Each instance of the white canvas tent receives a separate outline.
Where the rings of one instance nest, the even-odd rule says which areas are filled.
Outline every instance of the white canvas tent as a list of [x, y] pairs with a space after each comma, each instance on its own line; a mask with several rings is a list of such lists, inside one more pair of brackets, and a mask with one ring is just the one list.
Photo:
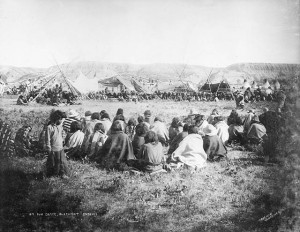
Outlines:
[[85, 94], [89, 92], [94, 91], [92, 92], [98, 91], [98, 80], [95, 78], [92, 79], [88, 78], [80, 71], [78, 76], [76, 80], [72, 83], [74, 87], [82, 93]]

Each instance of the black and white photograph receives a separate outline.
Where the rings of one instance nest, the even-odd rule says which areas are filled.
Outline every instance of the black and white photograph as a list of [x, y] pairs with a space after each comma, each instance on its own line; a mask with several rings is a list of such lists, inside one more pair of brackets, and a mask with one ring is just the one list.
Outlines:
[[137, 232], [200, 232], [204, 231], [239, 232], [296, 232], [300, 229], [300, 0], [0, 0], [0, 232], [28, 231]]

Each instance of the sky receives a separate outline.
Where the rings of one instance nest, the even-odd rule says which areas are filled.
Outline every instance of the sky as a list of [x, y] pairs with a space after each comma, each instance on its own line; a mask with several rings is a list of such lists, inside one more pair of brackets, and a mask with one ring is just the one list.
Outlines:
[[255, 63], [300, 63], [300, 0], [295, 0], [0, 0], [0, 65], [9, 65], [27, 67], [48, 67], [60, 63], [87, 61], [127, 63], [140, 64], [163, 63], [181, 63], [219, 67], [224, 67], [234, 63], [250, 62]]

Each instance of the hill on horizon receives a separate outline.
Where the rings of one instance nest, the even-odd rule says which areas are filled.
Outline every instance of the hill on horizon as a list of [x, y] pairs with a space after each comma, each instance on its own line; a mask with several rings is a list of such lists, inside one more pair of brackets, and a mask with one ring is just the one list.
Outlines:
[[[189, 81], [197, 84], [200, 83], [204, 83], [210, 74], [210, 81], [214, 83], [225, 80], [232, 84], [238, 84], [243, 83], [244, 79], [260, 82], [264, 79], [270, 79], [283, 78], [294, 75], [299, 76], [300, 74], [300, 64], [285, 64], [263, 63], [241, 63], [233, 64], [223, 68], [218, 67], [216, 68], [197, 65], [177, 64], [161, 64], [163, 63], [145, 64], [109, 63], [90, 61], [86, 62], [81, 62], [60, 64], [59, 67], [61, 69], [65, 76], [72, 80], [75, 80], [81, 72], [89, 78], [105, 79], [113, 76], [126, 74], [126, 76], [132, 76], [143, 80], [176, 81]], [[0, 73], [6, 78], [5, 82], [12, 83], [22, 81], [29, 79], [34, 79], [38, 76], [52, 73], [58, 71], [58, 66], [53, 66], [44, 69], [40, 68], [29, 68], [9, 66], [0, 66]]]

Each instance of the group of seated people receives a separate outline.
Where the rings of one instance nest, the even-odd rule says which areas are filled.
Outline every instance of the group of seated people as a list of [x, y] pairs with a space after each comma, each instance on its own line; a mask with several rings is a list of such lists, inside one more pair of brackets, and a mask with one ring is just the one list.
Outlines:
[[206, 166], [207, 161], [218, 161], [227, 159], [227, 148], [236, 142], [243, 144], [265, 144], [267, 150], [276, 144], [276, 139], [274, 127], [274, 123], [279, 123], [277, 113], [264, 108], [264, 113], [259, 116], [255, 114], [254, 110], [250, 110], [244, 119], [234, 109], [227, 119], [218, 113], [218, 109], [214, 109], [209, 117], [192, 110], [187, 117], [174, 117], [169, 128], [159, 115], [152, 120], [151, 110], [147, 110], [136, 119], [132, 118], [126, 121], [121, 107], [112, 120], [106, 111], [94, 112], [86, 111], [84, 117], [80, 117], [79, 113], [74, 110], [70, 110], [67, 117], [66, 113], [58, 110], [51, 112], [50, 121], [45, 125], [38, 141], [32, 141], [29, 136], [31, 126], [24, 126], [17, 132], [14, 144], [17, 155], [28, 156], [33, 154], [33, 147], [47, 152], [48, 156], [46, 166], [48, 176], [56, 175], [68, 176], [68, 168], [67, 159], [76, 159], [94, 161], [104, 168], [140, 172], [156, 173], [184, 166], [196, 170]]

